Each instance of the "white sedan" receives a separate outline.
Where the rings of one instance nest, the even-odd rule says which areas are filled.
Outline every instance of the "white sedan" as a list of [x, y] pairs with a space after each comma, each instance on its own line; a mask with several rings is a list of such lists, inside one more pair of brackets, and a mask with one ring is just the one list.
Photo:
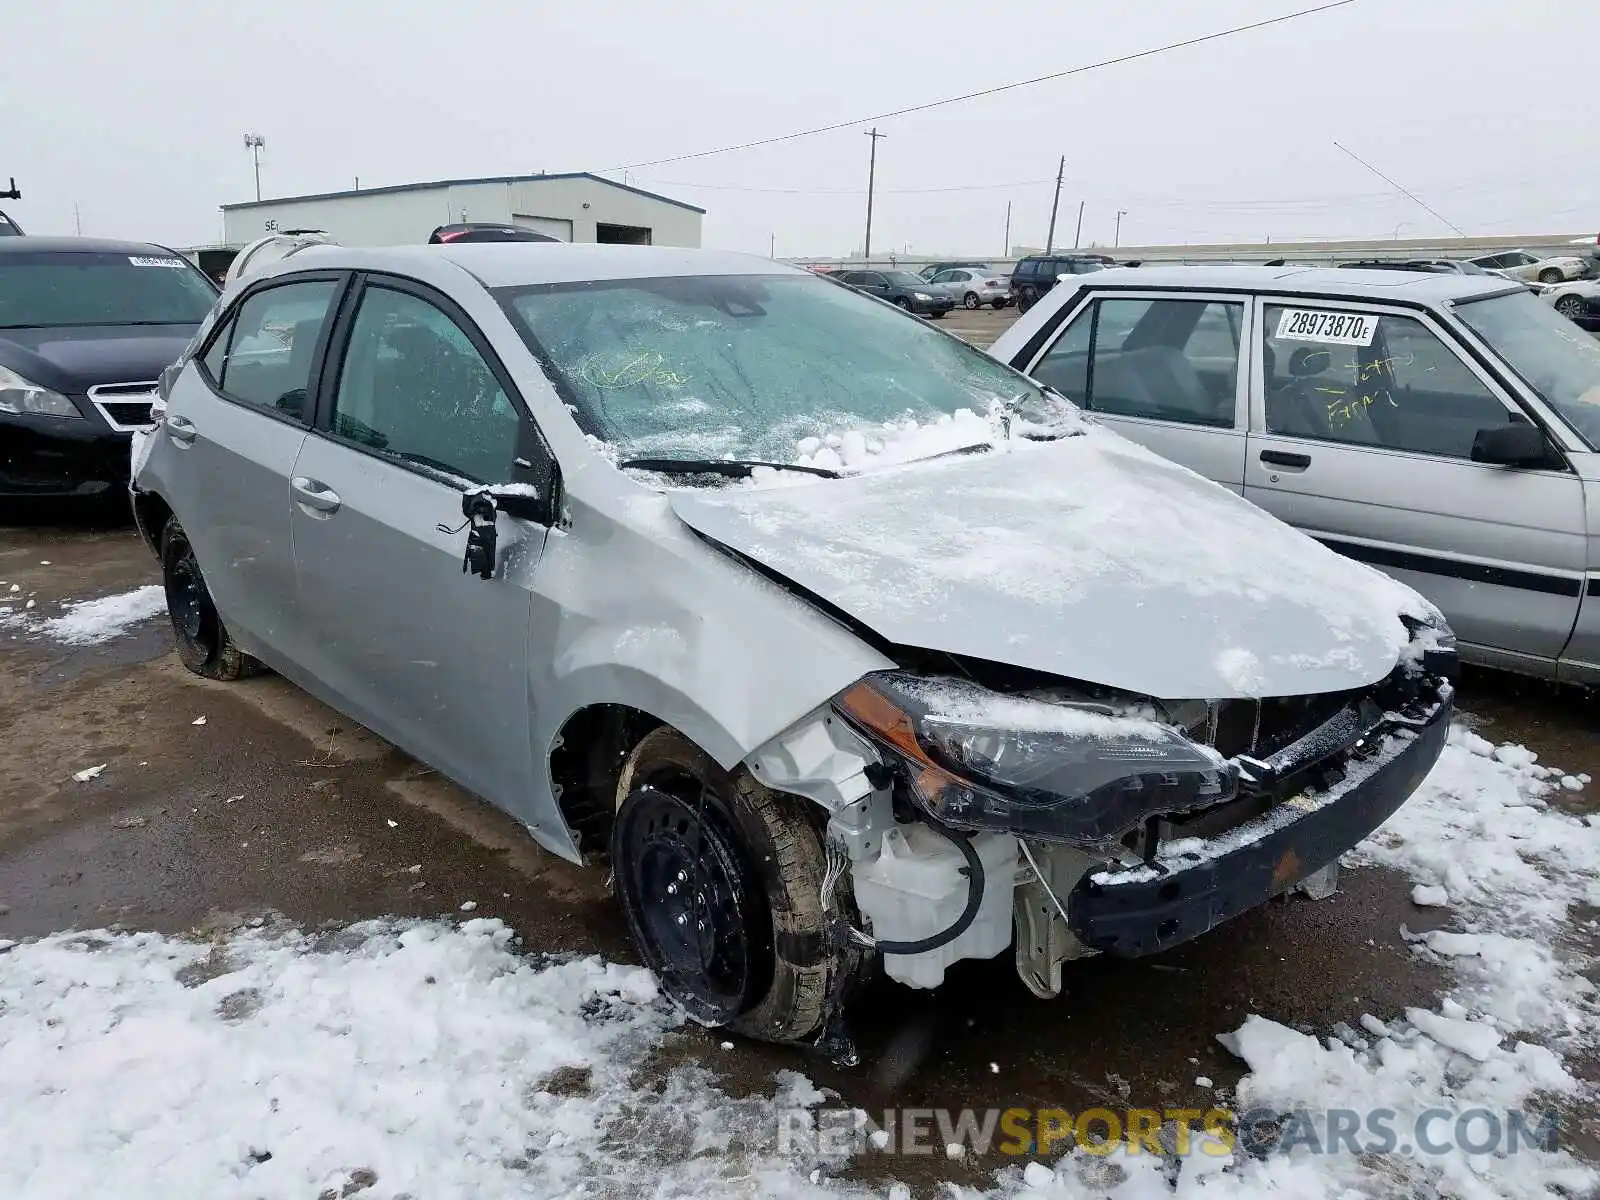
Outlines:
[[1589, 274], [1592, 265], [1588, 259], [1572, 256], [1562, 256], [1541, 258], [1525, 250], [1515, 250], [1470, 259], [1472, 263], [1485, 269], [1500, 272], [1512, 277], [1547, 284], [1556, 284], [1568, 280], [1582, 278]]
[[1011, 300], [1010, 276], [983, 269], [969, 268], [952, 268], [935, 274], [927, 283], [926, 290], [935, 294], [947, 296], [968, 309], [978, 309], [987, 303], [997, 309], [1005, 307]]

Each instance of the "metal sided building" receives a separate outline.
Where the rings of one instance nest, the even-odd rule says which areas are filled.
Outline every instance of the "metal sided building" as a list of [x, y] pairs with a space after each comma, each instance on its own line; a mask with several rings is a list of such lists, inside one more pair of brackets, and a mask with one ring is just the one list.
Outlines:
[[371, 188], [223, 205], [225, 242], [239, 247], [267, 234], [295, 230], [319, 230], [346, 246], [422, 244], [439, 225], [463, 222], [488, 222], [523, 226], [566, 241], [699, 247], [704, 209], [585, 172], [452, 180]]

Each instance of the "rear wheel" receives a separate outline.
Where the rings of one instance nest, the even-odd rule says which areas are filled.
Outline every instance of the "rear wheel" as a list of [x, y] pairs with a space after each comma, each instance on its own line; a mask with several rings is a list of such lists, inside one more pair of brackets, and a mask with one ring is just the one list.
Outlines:
[[976, 310], [981, 307], [981, 301], [978, 295], [974, 292], [967, 292], [963, 298], [963, 304], [966, 309], [971, 310]]
[[614, 885], [636, 945], [668, 995], [699, 1023], [728, 1027], [752, 1037], [781, 1042], [810, 1040], [822, 1030], [830, 988], [848, 968], [828, 943], [820, 897], [824, 865], [821, 841], [803, 800], [767, 790], [742, 769], [728, 774], [677, 731], [662, 727], [645, 736], [629, 755], [618, 786], [620, 804], [610, 843]]
[[1558, 269], [1552, 268], [1548, 268], [1540, 272], [1537, 277], [1539, 282], [1546, 284], [1556, 284], [1562, 282], [1564, 278], [1563, 272]]
[[202, 677], [219, 680], [235, 680], [260, 671], [260, 662], [236, 648], [223, 624], [211, 598], [187, 535], [175, 517], [170, 517], [162, 531], [161, 554], [164, 587], [169, 615], [173, 627], [180, 659], [189, 670]]
[[993, 301], [993, 308], [998, 311], [1003, 309], [1008, 306], [1008, 301], [1004, 298], [1000, 298]]

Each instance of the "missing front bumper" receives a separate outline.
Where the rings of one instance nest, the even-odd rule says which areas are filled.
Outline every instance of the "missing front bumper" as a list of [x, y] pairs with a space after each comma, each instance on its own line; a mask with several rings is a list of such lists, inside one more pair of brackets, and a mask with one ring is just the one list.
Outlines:
[[1286, 800], [1257, 819], [1208, 840], [1187, 860], [1085, 876], [1067, 897], [1068, 925], [1079, 939], [1094, 950], [1122, 956], [1145, 956], [1187, 941], [1295, 886], [1370, 834], [1408, 798], [1431, 769], [1444, 746], [1453, 706], [1447, 690], [1435, 707], [1420, 720], [1406, 723], [1390, 737], [1405, 738], [1404, 744], [1356, 782], [1331, 788], [1331, 799], [1310, 794]]

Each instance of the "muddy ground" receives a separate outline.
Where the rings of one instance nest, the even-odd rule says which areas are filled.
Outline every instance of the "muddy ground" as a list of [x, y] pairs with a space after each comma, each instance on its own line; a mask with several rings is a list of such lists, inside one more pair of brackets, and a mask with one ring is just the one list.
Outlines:
[[[165, 621], [151, 620], [106, 645], [75, 650], [0, 630], [0, 939], [106, 926], [176, 931], [220, 926], [272, 911], [309, 926], [392, 914], [455, 918], [466, 903], [515, 927], [526, 947], [634, 959], [602, 871], [575, 867], [540, 851], [515, 824], [275, 676], [219, 685], [193, 677], [176, 662]], [[1070, 995], [1052, 1003], [1031, 998], [1006, 959], [960, 966], [936, 995], [880, 984], [855, 1012], [864, 1065], [844, 1071], [795, 1051], [744, 1043], [722, 1052], [716, 1034], [688, 1029], [664, 1053], [706, 1061], [733, 1092], [769, 1091], [774, 1070], [796, 1068], [870, 1112], [891, 1105], [929, 1107], [1211, 1106], [1219, 1094], [1194, 1083], [1202, 1075], [1224, 1089], [1239, 1077], [1238, 1065], [1214, 1040], [1253, 1011], [1324, 1034], [1337, 1023], [1429, 1002], [1441, 980], [1409, 951], [1401, 936], [1449, 918], [1411, 905], [1407, 881], [1379, 870], [1346, 871], [1335, 899], [1273, 903], [1171, 953], [1139, 962], [1089, 961], [1072, 968]], [[154, 563], [131, 529], [39, 524], [0, 530], [0, 577], [49, 613], [62, 601], [121, 592], [157, 579]], [[1463, 703], [1489, 738], [1522, 742], [1562, 767], [1600, 777], [1600, 710], [1589, 697], [1489, 675], [1468, 678]], [[955, 1166], [939, 1159], [926, 1171], [984, 1182], [998, 1161]], [[104, 762], [104, 773], [83, 784], [72, 773]], [[902, 1158], [893, 1167], [902, 1178], [920, 1169]]]

